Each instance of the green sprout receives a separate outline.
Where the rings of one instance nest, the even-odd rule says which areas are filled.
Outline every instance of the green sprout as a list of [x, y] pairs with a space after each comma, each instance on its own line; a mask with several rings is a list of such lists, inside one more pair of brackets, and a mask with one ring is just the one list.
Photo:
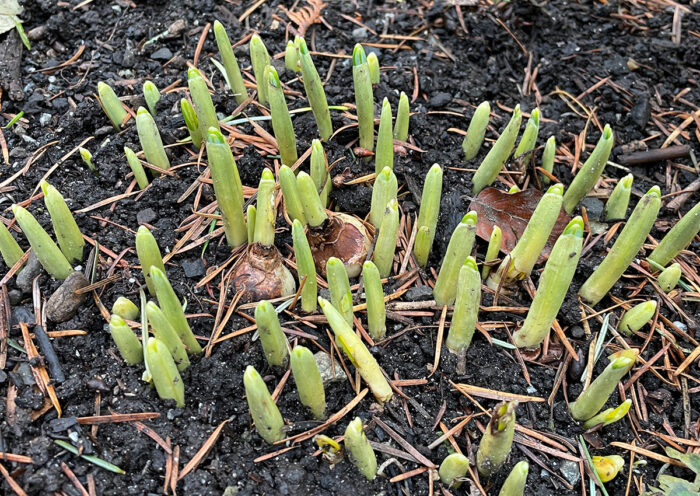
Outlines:
[[271, 367], [286, 368], [288, 362], [289, 350], [289, 346], [286, 338], [281, 328], [277, 313], [272, 305], [267, 301], [260, 301], [255, 308], [255, 320], [266, 360]]
[[170, 322], [162, 310], [154, 302], [150, 301], [146, 305], [146, 312], [147, 318], [151, 325], [154, 335], [169, 351], [179, 371], [183, 371], [189, 366], [190, 362], [185, 348], [183, 343]]
[[100, 102], [106, 114], [112, 123], [115, 129], [119, 130], [121, 126], [128, 114], [121, 102], [111, 87], [107, 84], [103, 82], [98, 82], [97, 87]]
[[380, 276], [383, 278], [388, 277], [391, 273], [398, 236], [399, 219], [398, 204], [396, 198], [390, 200], [385, 209], [377, 238], [373, 255], [373, 260], [379, 271]]
[[620, 321], [617, 329], [628, 336], [637, 331], [651, 320], [655, 313], [657, 306], [657, 302], [652, 300], [641, 303], [633, 307], [626, 312]]
[[457, 291], [453, 315], [446, 342], [448, 349], [455, 354], [464, 353], [470, 345], [476, 325], [481, 294], [481, 279], [475, 259], [471, 257], [467, 257], [459, 272], [458, 280], [456, 281]]
[[440, 306], [453, 304], [457, 293], [457, 282], [460, 272], [465, 260], [471, 253], [475, 238], [476, 233], [477, 215], [476, 211], [469, 211], [462, 219], [453, 232], [440, 268], [433, 292], [433, 295], [436, 302]]
[[343, 350], [369, 387], [377, 401], [381, 404], [388, 402], [393, 394], [391, 388], [388, 383], [375, 359], [358, 336], [354, 333], [352, 328], [345, 319], [331, 303], [320, 296], [318, 302], [335, 336], [338, 347]]
[[202, 134], [202, 130], [199, 126], [199, 121], [192, 105], [186, 98], [182, 98], [180, 101], [181, 112], [193, 144], [197, 149], [201, 148], [203, 138]]
[[591, 429], [600, 425], [604, 427], [620, 420], [628, 413], [632, 403], [632, 399], [628, 399], [617, 407], [604, 410], [591, 418], [584, 423], [584, 428]]
[[299, 61], [299, 57], [294, 42], [291, 40], [289, 40], [286, 47], [284, 61], [285, 59], [285, 67], [288, 71], [292, 72], [296, 72], [300, 71]]
[[346, 269], [342, 261], [335, 257], [330, 257], [326, 263], [326, 270], [327, 278], [331, 299], [333, 305], [345, 319], [347, 323], [351, 326], [353, 325], [353, 305], [348, 276]]
[[464, 153], [464, 161], [473, 159], [478, 153], [482, 145], [487, 127], [489, 122], [490, 112], [490, 105], [488, 101], [484, 101], [476, 108], [473, 115], [468, 128], [467, 133], [463, 141], [462, 146]]
[[700, 231], [700, 202], [699, 202], [682, 217], [664, 237], [662, 240], [649, 256], [649, 260], [654, 262], [661, 266], [665, 266], [667, 264], [689, 245], [693, 239]]
[[610, 455], [606, 456], [593, 456], [591, 461], [594, 469], [602, 482], [605, 483], [613, 480], [624, 466], [624, 459], [618, 455]]
[[11, 209], [16, 220], [30, 244], [37, 258], [45, 270], [54, 278], [60, 280], [66, 279], [74, 270], [66, 257], [61, 251], [48, 234], [28, 211], [19, 205], [13, 205]]
[[298, 53], [300, 67], [303, 80], [304, 89], [318, 127], [321, 140], [326, 141], [330, 138], [333, 133], [333, 129], [325, 91], [305, 41], [302, 37], [296, 36], [295, 43]]
[[518, 404], [515, 400], [510, 402], [502, 402], [495, 406], [491, 414], [491, 419], [487, 425], [480, 443], [477, 453], [477, 467], [480, 474], [485, 477], [489, 477], [497, 472], [501, 467], [509, 455], [512, 445], [514, 433], [515, 421], [515, 412]]
[[151, 279], [155, 288], [156, 295], [160, 309], [164, 312], [168, 320], [182, 342], [187, 348], [189, 353], [201, 353], [202, 349], [191, 330], [188, 323], [182, 306], [170, 283], [162, 270], [156, 266], [152, 266], [150, 270]]
[[521, 191], [519, 187], [515, 184], [511, 186], [508, 191], [508, 194], [512, 194], [517, 193]]
[[376, 477], [377, 469], [377, 465], [376, 456], [373, 449], [365, 435], [360, 417], [355, 417], [348, 425], [345, 431], [344, 442], [345, 449], [348, 453], [353, 464], [357, 467], [361, 474], [371, 481]]
[[578, 172], [564, 195], [564, 208], [568, 214], [571, 214], [578, 204], [588, 193], [594, 186], [606, 165], [614, 143], [614, 136], [610, 127], [607, 123], [594, 150]]
[[442, 189], [442, 183], [443, 173], [441, 167], [437, 164], [433, 164], [426, 176], [421, 201], [420, 209], [417, 224], [417, 233], [413, 250], [417, 262], [419, 266], [425, 268], [435, 235], [439, 212]]
[[301, 403], [310, 410], [315, 419], [322, 420], [326, 418], [326, 405], [325, 394], [322, 379], [314, 356], [308, 348], [301, 346], [295, 346], [291, 352], [290, 362], [292, 371]]
[[140, 189], [144, 189], [148, 186], [149, 182], [144, 169], [142, 165], [135, 152], [128, 147], [125, 146], [124, 149], [125, 156], [128, 164], [133, 173], [138, 185]]
[[571, 220], [557, 240], [554, 246], [540, 278], [536, 294], [531, 304], [523, 326], [513, 334], [514, 344], [518, 347], [532, 347], [537, 346], [546, 338], [564, 300], [574, 275], [582, 249], [584, 226], [582, 218], [578, 216]]
[[329, 194], [332, 188], [332, 183], [327, 168], [327, 159], [322, 145], [319, 140], [315, 139], [312, 142], [312, 149], [310, 163], [310, 175], [315, 185], [323, 207], [328, 206], [329, 198]]
[[296, 146], [296, 140], [291, 119], [277, 72], [272, 66], [266, 66], [267, 79], [269, 84], [267, 88], [267, 97], [269, 101], [270, 107], [273, 131], [277, 142], [281, 158], [281, 163], [289, 166], [294, 165], [298, 158]]
[[178, 408], [182, 408], [185, 404], [184, 397], [184, 385], [172, 356], [166, 345], [156, 338], [150, 337], [146, 347], [145, 358], [155, 387], [158, 394], [161, 399], [171, 399], [175, 401]]
[[393, 169], [394, 156], [393, 149], [392, 118], [392, 113], [391, 106], [387, 98], [384, 97], [380, 118], [375, 158], [375, 172], [378, 174], [386, 167]]
[[397, 179], [393, 171], [390, 167], [384, 167], [381, 171], [377, 173], [372, 192], [371, 206], [369, 220], [375, 227], [379, 228], [384, 217], [384, 213], [390, 200], [395, 199], [397, 195], [398, 188]]
[[196, 114], [202, 140], [207, 136], [209, 128], [213, 127], [220, 132], [220, 126], [214, 105], [206, 83], [198, 70], [194, 67], [190, 67], [187, 72], [188, 82], [188, 86]]
[[469, 459], [461, 453], [452, 453], [444, 459], [439, 468], [439, 476], [442, 483], [457, 488], [461, 485], [461, 481], [465, 476], [469, 467]]
[[118, 349], [121, 356], [128, 365], [135, 365], [143, 362], [143, 350], [140, 342], [137, 336], [119, 315], [113, 314], [110, 319], [109, 326], [110, 333]]
[[135, 237], [135, 241], [137, 256], [139, 259], [146, 284], [151, 295], [155, 295], [155, 288], [150, 273], [152, 267], [156, 267], [164, 273], [165, 269], [161, 254], [157, 243], [151, 232], [144, 226], [139, 226], [138, 230]]
[[303, 208], [308, 224], [313, 227], [317, 227], [322, 225], [326, 221], [328, 217], [322, 204], [315, 184], [312, 178], [302, 170], [297, 176], [297, 187]]
[[592, 306], [598, 303], [608, 292], [618, 280], [634, 259], [650, 231], [657, 217], [661, 203], [660, 189], [655, 185], [640, 200], [631, 214], [625, 226], [601, 264], [585, 282], [579, 291], [579, 295]]
[[293, 244], [299, 279], [299, 286], [303, 285], [301, 292], [301, 300], [302, 310], [308, 313], [315, 313], [317, 304], [317, 287], [316, 272], [313, 258], [305, 232], [303, 224], [297, 219], [293, 221], [292, 232]]
[[[556, 150], [556, 140], [555, 136], [551, 136], [547, 141], [544, 147], [542, 155], [542, 169], [543, 169], [551, 174], [553, 170]], [[542, 173], [541, 177], [543, 184], [547, 185], [551, 181], [549, 177], [543, 174]]]
[[373, 340], [380, 340], [384, 338], [386, 331], [386, 315], [384, 297], [380, 274], [375, 264], [370, 261], [366, 261], [363, 265], [363, 270], [362, 274], [365, 290], [365, 296], [367, 307], [367, 312], [368, 328], [369, 334]]
[[256, 221], [257, 214], [257, 210], [254, 204], [248, 206], [246, 213], [247, 230], [247, 234], [248, 244], [252, 245], [254, 241], [254, 233]]
[[143, 85], [143, 95], [150, 113], [154, 116], [156, 115], [156, 107], [161, 97], [160, 92], [155, 84], [151, 81], [146, 81]]
[[668, 293], [675, 288], [679, 281], [681, 276], [681, 267], [679, 263], [674, 263], [666, 268], [658, 275], [657, 280], [658, 284], [664, 292]]
[[485, 280], [488, 276], [491, 269], [490, 263], [498, 259], [502, 240], [502, 232], [499, 226], [494, 226], [491, 233], [482, 271], [482, 278]]
[[165, 170], [169, 169], [170, 164], [165, 151], [158, 128], [151, 114], [145, 108], [140, 107], [137, 112], [136, 123], [139, 139], [147, 162], [160, 168]]
[[359, 133], [359, 146], [370, 151], [374, 149], [374, 107], [372, 86], [367, 59], [364, 49], [360, 44], [356, 44], [353, 50], [352, 60], [353, 66], [353, 78]]
[[374, 85], [378, 85], [380, 81], [380, 68], [378, 58], [375, 52], [371, 52], [367, 57], [367, 61], [371, 83]]
[[522, 115], [519, 104], [515, 106], [511, 119], [478, 168], [472, 179], [473, 185], [473, 191], [476, 195], [487, 186], [493, 183], [500, 172], [506, 160], [513, 149], [519, 131]]
[[4, 222], [0, 221], [0, 252], [6, 265], [9, 268], [13, 267], [22, 256], [23, 256], [24, 252], [12, 235]]
[[409, 101], [407, 95], [402, 91], [400, 94], [396, 119], [393, 132], [394, 139], [402, 142], [406, 142], [408, 137], [410, 110]]
[[257, 200], [256, 222], [254, 236], [254, 242], [259, 243], [264, 246], [274, 246], [274, 233], [276, 217], [275, 200], [275, 192], [276, 184], [272, 172], [267, 168], [263, 170], [259, 184]]
[[258, 34], [254, 34], [249, 43], [250, 57], [257, 86], [258, 94], [258, 101], [264, 105], [268, 102], [268, 80], [266, 71], [266, 67], [270, 65], [271, 61], [267, 48], [261, 38]]
[[81, 232], [69, 208], [60, 192], [46, 181], [44, 179], [40, 184], [44, 197], [44, 202], [46, 207], [49, 212], [54, 232], [61, 250], [69, 262], [78, 262], [82, 260], [85, 242]]
[[515, 281], [521, 280], [529, 275], [543, 250], [560, 213], [562, 204], [563, 184], [557, 184], [550, 187], [547, 192], [540, 200], [516, 246], [503, 261], [496, 272], [491, 274], [488, 280], [489, 287], [495, 288], [502, 284], [508, 285]]
[[630, 198], [633, 181], [633, 174], [628, 174], [628, 175], [619, 180], [605, 205], [604, 212], [604, 220], [614, 220], [625, 219]]
[[284, 422], [277, 406], [271, 396], [262, 378], [255, 368], [249, 365], [245, 370], [243, 378], [247, 402], [257, 431], [260, 435], [267, 443], [272, 444], [283, 439], [283, 432]]
[[298, 220], [303, 224], [306, 224], [306, 220], [302, 203], [299, 194], [297, 186], [297, 178], [293, 171], [286, 165], [282, 165], [279, 170], [279, 181], [283, 195], [286, 209], [291, 221]]
[[112, 314], [116, 315], [126, 320], [135, 321], [139, 317], [140, 313], [139, 308], [130, 300], [123, 296], [119, 296], [112, 306]]
[[520, 141], [514, 153], [514, 157], [521, 160], [523, 164], [528, 164], [537, 139], [540, 123], [540, 111], [538, 107], [531, 112], [531, 115], [526, 124]]
[[517, 463], [511, 471], [500, 490], [498, 496], [523, 496], [529, 470], [529, 466], [528, 462], [523, 460]]
[[225, 71], [227, 81], [234, 94], [236, 101], [240, 106], [247, 98], [247, 92], [242, 75], [229, 38], [223, 25], [218, 20], [214, 22], [213, 29], [217, 45]]
[[601, 374], [580, 394], [576, 401], [569, 404], [570, 413], [573, 418], [580, 421], [585, 421], [590, 419], [600, 411], [616, 388], [619, 381], [633, 366], [639, 353], [637, 349], [626, 349], [611, 356], [611, 361]]
[[219, 130], [213, 127], [208, 129], [206, 145], [210, 172], [216, 198], [221, 214], [227, 241], [230, 246], [234, 248], [246, 243], [248, 237], [246, 224], [243, 214], [243, 206], [245, 201], [243, 195], [242, 185], [237, 166], [230, 147]]
[[96, 172], [96, 167], [92, 161], [92, 154], [89, 150], [85, 149], [87, 148], [79, 147], [79, 153], [83, 162], [91, 171]]

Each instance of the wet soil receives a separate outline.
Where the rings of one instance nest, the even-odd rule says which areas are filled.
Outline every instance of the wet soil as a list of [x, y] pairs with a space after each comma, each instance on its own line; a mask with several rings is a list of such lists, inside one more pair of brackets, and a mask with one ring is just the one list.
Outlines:
[[[643, 139], [650, 148], [661, 146], [667, 132], [682, 122], [677, 113], [697, 110], [700, 42], [697, 3], [682, 12], [681, 44], [672, 42], [674, 7], [647, 12], [646, 2], [568, 2], [556, 0], [456, 7], [440, 2], [330, 2], [323, 12], [324, 23], [314, 25], [307, 34], [312, 51], [349, 54], [356, 42], [398, 44], [380, 33], [417, 36], [397, 49], [376, 47], [383, 70], [374, 101], [388, 98], [395, 109], [401, 90], [412, 98], [411, 143], [417, 148], [396, 159], [395, 168], [403, 193], [400, 204], [405, 215], [417, 213], [424, 174], [436, 161], [445, 168], [444, 193], [430, 267], [437, 269], [451, 233], [471, 203], [470, 173], [460, 169], [475, 169], [485, 152], [466, 164], [462, 159], [461, 136], [454, 129], [465, 129], [476, 104], [488, 99], [496, 113], [486, 138], [494, 138], [517, 103], [527, 112], [539, 105], [544, 116], [539, 143], [552, 134], [573, 153], [575, 139], [587, 124], [582, 109], [554, 91], [567, 91], [614, 129], [618, 147]], [[246, 365], [255, 365], [273, 389], [281, 377], [267, 369], [259, 344], [247, 334], [216, 344], [210, 357], [195, 358], [185, 376], [186, 406], [180, 410], [164, 402], [141, 379], [142, 367], [127, 367], [117, 354], [97, 306], [89, 299], [75, 318], [47, 330], [82, 329], [87, 334], [52, 340], [66, 379], [55, 386], [64, 416], [50, 410], [32, 422], [31, 413], [43, 407], [24, 354], [11, 347], [0, 387], [2, 397], [16, 390], [15, 402], [1, 401], [0, 451], [32, 456], [33, 464], [5, 463], [13, 477], [28, 494], [80, 494], [60, 468], [65, 461], [84, 485], [93, 476], [97, 495], [162, 494], [167, 461], [163, 449], [129, 423], [105, 424], [94, 430], [73, 420], [98, 413], [161, 412], [161, 417], [143, 423], [180, 450], [180, 467], [187, 463], [221, 422], [228, 420], [209, 455], [177, 485], [180, 494], [429, 494], [426, 474], [393, 484], [388, 479], [422, 465], [396, 458], [373, 483], [364, 480], [347, 460], [331, 467], [308, 440], [263, 463], [253, 459], [273, 451], [252, 429], [241, 381]], [[149, 78], [161, 88], [185, 88], [186, 63], [193, 60], [203, 26], [219, 18], [235, 42], [253, 30], [260, 32], [272, 55], [284, 51], [286, 18], [277, 1], [266, 1], [242, 21], [237, 20], [253, 2], [176, 0], [169, 2], [59, 2], [32, 0], [25, 2], [24, 27], [32, 36], [32, 51], [23, 54], [20, 77], [24, 98], [15, 101], [3, 92], [3, 119], [24, 109], [25, 118], [5, 132], [11, 164], [0, 169], [2, 181], [32, 161], [27, 171], [2, 192], [3, 217], [12, 217], [5, 207], [29, 198], [53, 165], [49, 178], [76, 211], [125, 193], [130, 181], [122, 147], [140, 148], [134, 126], [116, 135], [94, 97], [97, 81], [108, 81], [133, 109], [143, 104], [140, 85]], [[479, 409], [451, 386], [450, 381], [530, 396], [549, 397], [565, 351], [553, 343], [546, 359], [526, 362], [529, 381], [514, 351], [491, 344], [479, 334], [468, 351], [466, 374], [455, 374], [456, 359], [443, 349], [440, 367], [431, 375], [440, 311], [413, 317], [414, 323], [390, 321], [387, 335], [399, 336], [370, 349], [390, 378], [427, 379], [427, 384], [402, 388], [413, 401], [405, 403], [399, 397], [381, 409], [367, 396], [350, 414], [324, 432], [340, 436], [352, 415], [367, 421], [370, 440], [400, 448], [372, 419], [378, 417], [436, 465], [453, 449], [447, 442], [429, 450], [428, 446], [441, 435], [437, 415], [448, 428]], [[193, 195], [178, 201], [205, 169], [188, 146], [169, 147], [171, 164], [183, 164], [172, 177], [157, 177], [144, 195], [132, 195], [76, 216], [82, 232], [127, 262], [111, 270], [122, 277], [97, 292], [107, 309], [120, 294], [136, 300], [141, 279], [132, 236], [140, 222], [148, 223], [165, 252], [184, 234], [175, 231], [192, 212]], [[205, 271], [227, 260], [231, 250], [216, 240], [175, 256], [166, 267], [170, 281], [187, 306], [194, 332], [205, 340], [211, 335], [219, 299], [218, 280], [196, 290]], [[496, 494], [511, 467], [523, 458], [531, 462], [526, 495], [582, 494], [578, 465], [565, 466], [558, 456], [516, 444], [503, 471], [481, 484], [488, 494]], [[680, 390], [645, 372], [634, 391], [667, 400], [648, 400], [647, 422], [633, 409], [634, 425], [649, 431], [671, 430], [680, 437], [697, 436], [698, 394], [690, 394], [686, 413]], [[554, 437], [573, 456], [578, 456], [577, 437], [585, 431], [568, 416], [564, 394], [574, 399], [583, 387], [570, 377], [551, 402], [524, 402], [517, 411], [519, 424]], [[660, 162], [634, 168], [634, 199], [655, 184], [666, 194], [682, 189], [697, 177], [690, 159], [681, 159], [682, 168]], [[584, 256], [559, 318], [573, 345], [587, 355], [589, 338], [580, 326], [576, 291], [605, 253], [602, 240]], [[639, 444], [660, 454], [662, 447], [626, 419], [586, 438], [593, 454], [630, 454], [609, 445], [613, 441]], [[326, 147], [329, 163], [339, 161], [332, 172], [360, 176], [373, 171], [373, 163], [356, 160], [351, 151], [357, 132], [352, 128], [339, 133]], [[349, 59], [315, 57], [322, 79], [333, 68], [326, 90], [331, 105], [353, 102]], [[156, 119], [166, 146], [186, 136], [178, 105], [182, 91], [163, 94]], [[197, 64], [218, 88], [214, 98], [218, 111], [227, 116], [237, 107], [209, 58], [218, 51], [211, 33], [205, 40]], [[302, 407], [290, 377], [277, 402], [294, 435], [316, 425]], [[368, 213], [371, 191], [365, 184], [333, 190], [337, 208], [363, 216]], [[255, 187], [263, 166], [273, 162], [250, 145], [237, 156], [243, 184]], [[662, 299], [660, 313], [697, 336], [698, 303], [676, 301], [688, 319]], [[70, 455], [52, 443], [61, 438], [126, 470], [118, 476]], [[283, 325], [315, 337], [298, 340], [314, 350], [330, 346], [324, 326], [309, 327], [282, 313]], [[348, 381], [331, 383], [326, 392], [329, 413], [338, 411], [356, 396]], [[307, 149], [317, 130], [309, 112], [294, 117], [299, 150]], [[474, 455], [481, 433], [475, 419], [453, 437], [465, 454]], [[31, 294], [13, 293], [13, 318], [34, 320]], [[634, 468], [634, 476], [651, 483], [662, 465], [652, 459]], [[91, 150], [98, 174], [87, 171], [77, 154], [62, 158], [80, 144]], [[483, 312], [479, 322], [515, 322], [524, 315], [506, 312]], [[279, 217], [277, 246], [289, 257], [291, 240], [285, 221]], [[565, 183], [570, 182], [572, 162], [562, 155], [553, 173]], [[658, 240], [678, 214], [664, 210], [652, 234]], [[625, 494], [629, 465], [621, 476], [606, 485], [609, 494]], [[641, 279], [622, 279], [611, 293], [624, 298]], [[251, 325], [248, 319], [234, 313], [223, 334]], [[28, 206], [43, 225], [50, 221], [40, 199]], [[39, 282], [42, 297], [48, 297], [59, 285], [44, 275]], [[661, 349], [661, 339], [655, 335], [641, 356], [647, 360]], [[523, 81], [530, 59], [536, 87], [523, 91]], [[588, 124], [586, 142], [595, 144], [600, 132], [595, 121]], [[115, 259], [103, 252], [99, 275], [104, 278]], [[697, 387], [698, 361], [688, 366], [689, 387]], [[145, 44], [181, 19], [182, 30]], [[336, 129], [353, 122], [337, 110], [332, 115]], [[53, 72], [46, 70], [69, 59], [84, 46], [76, 62]], [[680, 140], [697, 147], [695, 123]], [[248, 66], [247, 44], [236, 49], [243, 67]], [[303, 91], [301, 83], [285, 72], [290, 90]], [[648, 283], [636, 297], [659, 298]], [[490, 330], [493, 338], [509, 341], [503, 327]], [[684, 350], [695, 348], [683, 335], [673, 334]], [[516, 293], [508, 302], [526, 306], [529, 298]], [[620, 178], [628, 172], [609, 166], [606, 176]], [[211, 190], [204, 187], [200, 207], [213, 199]], [[449, 492], [468, 495], [471, 482]], [[307, 106], [302, 98], [290, 101], [291, 109]], [[21, 341], [19, 327], [12, 327], [10, 337]], [[404, 295], [403, 301], [422, 296], [419, 290]], [[642, 346], [645, 336], [635, 336], [630, 344]], [[592, 333], [601, 329], [598, 320], [589, 321]], [[479, 242], [475, 251], [483, 257], [485, 243]], [[597, 374], [606, 366], [602, 358], [594, 368]], [[485, 409], [496, 402], [477, 399]], [[492, 297], [485, 293], [483, 305], [492, 305]], [[680, 211], [685, 212], [697, 199], [697, 194]], [[588, 212], [603, 204], [593, 199]], [[386, 293], [402, 284], [389, 282]], [[380, 465], [391, 456], [379, 453]], [[260, 115], [252, 105], [248, 115]], [[239, 129], [254, 133], [246, 123]]]

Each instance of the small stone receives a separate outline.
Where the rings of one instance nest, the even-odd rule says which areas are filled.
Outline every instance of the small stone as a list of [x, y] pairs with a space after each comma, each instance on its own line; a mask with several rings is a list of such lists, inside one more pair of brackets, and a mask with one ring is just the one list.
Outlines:
[[367, 39], [368, 35], [368, 31], [367, 28], [362, 27], [358, 27], [358, 28], [353, 29], [352, 34], [353, 39], [357, 42], [363, 41]]
[[36, 384], [35, 381], [32, 369], [28, 362], [23, 362], [19, 364], [17, 371], [19, 378], [25, 386], [32, 386]]
[[580, 326], [573, 326], [571, 329], [571, 334], [575, 339], [579, 339], [583, 338], [585, 334], [584, 329]]
[[429, 286], [423, 285], [411, 287], [406, 293], [405, 296], [408, 301], [425, 301], [429, 300], [433, 298], [433, 294], [432, 290]]
[[348, 377], [338, 362], [335, 363], [335, 370], [331, 365], [331, 360], [329, 355], [324, 352], [317, 352], [314, 356], [318, 366], [322, 381], [325, 387], [331, 382], [340, 381], [345, 381]]
[[205, 273], [205, 268], [203, 260], [200, 258], [195, 259], [183, 261], [181, 264], [187, 278], [197, 278], [203, 276]]
[[46, 127], [51, 121], [52, 117], [52, 115], [48, 113], [42, 113], [39, 120], [40, 124], [42, 127]]
[[168, 31], [170, 35], [176, 35], [180, 33], [185, 29], [186, 25], [184, 20], [183, 19], [179, 19], [174, 22], [168, 27]]
[[639, 95], [630, 111], [629, 118], [636, 128], [641, 131], [645, 128], [651, 116], [651, 110], [650, 99], [648, 95]]
[[577, 485], [580, 479], [580, 475], [579, 464], [573, 461], [565, 460], [560, 463], [559, 469], [562, 474], [567, 481], [573, 486]]
[[431, 98], [428, 102], [429, 106], [436, 108], [443, 107], [451, 101], [452, 97], [449, 93], [441, 92]]
[[114, 132], [114, 127], [110, 126], [102, 126], [95, 131], [95, 135], [96, 137], [100, 137], [108, 135]]
[[582, 201], [582, 205], [586, 208], [587, 215], [589, 219], [598, 220], [601, 218], [603, 212], [604, 206], [603, 202], [599, 198], [587, 197]]
[[78, 309], [88, 296], [88, 293], [76, 294], [75, 291], [89, 285], [89, 282], [81, 272], [73, 272], [51, 296], [46, 305], [46, 314], [48, 319], [54, 322], [59, 323], [64, 322], [72, 318], [76, 313]]
[[22, 297], [22, 293], [20, 290], [16, 289], [12, 289], [8, 291], [9, 300], [11, 305], [14, 306], [18, 305], [21, 301]]
[[173, 55], [171, 51], [167, 47], [163, 47], [159, 49], [152, 53], [150, 57], [155, 60], [159, 60], [166, 61], [171, 59]]
[[7, 373], [6, 373], [2, 370], [0, 370], [0, 384], [4, 384], [6, 382], [7, 378]]
[[48, 29], [46, 25], [41, 25], [32, 29], [27, 32], [27, 38], [31, 41], [36, 41], [41, 40], [44, 36], [47, 30]]
[[95, 391], [108, 392], [110, 391], [109, 387], [105, 384], [103, 380], [99, 378], [92, 378], [88, 380], [86, 384], [88, 388]]
[[63, 417], [54, 419], [49, 422], [49, 427], [53, 433], [57, 433], [62, 432], [78, 424], [77, 417]]
[[150, 208], [140, 210], [137, 214], [137, 222], [140, 224], [145, 224], [143, 223], [149, 224], [156, 220], [157, 216], [156, 212]]
[[18, 159], [27, 157], [28, 155], [27, 150], [22, 147], [14, 147], [10, 150], [9, 154], [10, 158], [16, 158]]

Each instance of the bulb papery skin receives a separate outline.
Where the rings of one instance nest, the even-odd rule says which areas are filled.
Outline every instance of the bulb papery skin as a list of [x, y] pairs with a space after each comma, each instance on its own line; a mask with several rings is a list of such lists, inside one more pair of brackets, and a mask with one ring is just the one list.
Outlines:
[[282, 258], [277, 248], [273, 246], [268, 247], [255, 242], [250, 246], [245, 259], [237, 268], [233, 276], [234, 291], [242, 293], [240, 303], [246, 303], [294, 295], [296, 291], [296, 283], [290, 271], [283, 265]]
[[317, 271], [324, 277], [326, 276], [326, 263], [332, 256], [341, 260], [345, 266], [349, 278], [358, 277], [371, 245], [371, 239], [366, 229], [360, 220], [352, 216], [340, 213], [332, 213], [324, 223], [317, 227], [308, 227], [307, 236]]

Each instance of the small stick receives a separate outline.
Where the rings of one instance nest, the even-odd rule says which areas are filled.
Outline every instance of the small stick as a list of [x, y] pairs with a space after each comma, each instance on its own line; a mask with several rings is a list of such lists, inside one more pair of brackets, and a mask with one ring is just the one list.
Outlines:
[[42, 326], [37, 325], [34, 329], [34, 335], [44, 355], [53, 382], [57, 383], [61, 383], [65, 381], [65, 376], [63, 372], [59, 361], [48, 335]]
[[654, 149], [646, 151], [630, 153], [618, 157], [618, 163], [626, 166], [631, 165], [641, 165], [666, 160], [670, 160], [688, 156], [690, 152], [690, 145], [676, 145], [661, 149]]

